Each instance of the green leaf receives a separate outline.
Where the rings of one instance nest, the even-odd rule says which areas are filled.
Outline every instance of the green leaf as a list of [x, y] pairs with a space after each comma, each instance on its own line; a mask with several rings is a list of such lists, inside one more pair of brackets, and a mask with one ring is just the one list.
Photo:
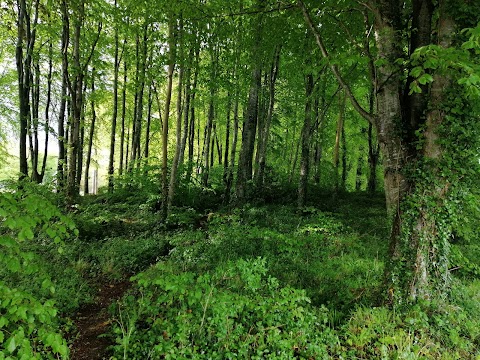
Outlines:
[[12, 335], [7, 341], [6, 344], [6, 349], [11, 353], [13, 353], [17, 347], [17, 346], [14, 335], [13, 337]]
[[430, 74], [426, 74], [426, 73], [424, 74], [418, 78], [418, 82], [423, 85], [427, 85], [425, 84], [429, 83], [433, 82], [433, 78]]
[[7, 259], [7, 267], [10, 271], [15, 273], [19, 271], [20, 269], [20, 263], [19, 259], [15, 257], [10, 257], [12, 258]]

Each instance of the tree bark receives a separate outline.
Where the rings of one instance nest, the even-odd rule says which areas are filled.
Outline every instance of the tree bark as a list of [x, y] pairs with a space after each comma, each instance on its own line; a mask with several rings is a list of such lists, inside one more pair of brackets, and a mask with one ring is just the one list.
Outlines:
[[95, 131], [96, 117], [96, 113], [94, 97], [95, 87], [95, 83], [94, 79], [95, 75], [95, 68], [92, 69], [91, 92], [91, 108], [92, 118], [89, 131], [89, 138], [87, 151], [87, 155], [85, 167], [85, 171], [84, 192], [85, 194], [89, 194], [89, 173], [92, 154], [93, 143]]
[[[115, 27], [114, 34], [114, 44], [115, 48], [114, 53], [114, 67], [113, 90], [113, 102], [112, 117], [110, 137], [110, 148], [108, 170], [108, 190], [111, 194], [113, 192], [114, 182], [114, 168], [115, 150], [116, 130], [117, 124], [118, 102], [118, 88], [119, 66], [119, 40], [118, 29], [119, 28]], [[114, 0], [114, 8], [117, 9], [117, 0]], [[92, 88], [94, 83], [92, 79]], [[93, 111], [93, 104], [92, 109]]]
[[[122, 99], [122, 103], [121, 126], [120, 144], [119, 165], [119, 173], [120, 177], [123, 174], [125, 153], [124, 150], [125, 146], [125, 134], [126, 122], [125, 124], [126, 116], [126, 93], [128, 76], [127, 67], [127, 62], [126, 58], [122, 61], [124, 62], [123, 73]], [[124, 48], [126, 45], [126, 37], [124, 40]], [[129, 154], [127, 149], [126, 154]], [[125, 163], [125, 169], [127, 166]]]
[[173, 201], [177, 180], [177, 174], [179, 163], [180, 155], [182, 151], [182, 102], [183, 83], [184, 71], [184, 65], [185, 61], [184, 57], [183, 36], [183, 19], [181, 14], [180, 16], [178, 34], [179, 57], [178, 84], [177, 106], [176, 129], [176, 147], [171, 169], [167, 203], [168, 212], [170, 211]]
[[310, 163], [310, 151], [311, 143], [310, 145], [312, 124], [312, 97], [314, 86], [313, 74], [307, 74], [305, 78], [305, 107], [304, 122], [301, 133], [301, 149], [300, 172], [298, 187], [298, 191], [297, 204], [298, 208], [303, 208], [305, 205], [307, 193], [308, 182]]
[[344, 128], [344, 121], [346, 101], [346, 95], [342, 94], [340, 99], [339, 108], [339, 114], [337, 124], [336, 135], [334, 147], [333, 161], [334, 171], [334, 193], [338, 194], [340, 186], [339, 172], [340, 156], [340, 146], [343, 128]]
[[45, 135], [44, 150], [44, 154], [40, 174], [40, 182], [44, 182], [43, 181], [46, 171], [46, 167], [48, 155], [48, 150], [50, 127], [50, 110], [51, 102], [52, 84], [53, 62], [53, 46], [51, 41], [49, 41], [49, 56], [47, 80], [47, 95], [45, 109], [45, 118], [44, 131]]
[[[263, 16], [261, 12], [258, 16], [253, 29], [254, 35], [254, 42], [251, 55], [251, 80], [246, 113], [244, 121], [242, 136], [242, 143], [240, 151], [237, 174], [236, 193], [237, 201], [241, 203], [246, 200], [247, 192], [247, 184], [252, 178], [252, 166], [258, 118], [258, 103], [261, 86], [261, 82], [262, 64], [260, 51], [261, 47], [263, 28]], [[264, 6], [260, 0], [258, 0], [257, 5], [260, 9]]]
[[264, 126], [260, 131], [264, 132], [263, 133], [262, 138], [262, 142], [258, 144], [258, 155], [259, 153], [258, 170], [255, 175], [257, 186], [259, 186], [264, 183], [265, 172], [268, 143], [270, 132], [271, 123], [273, 116], [274, 107], [275, 103], [275, 85], [279, 70], [280, 57], [281, 49], [281, 45], [277, 45], [274, 52], [274, 55], [271, 67], [268, 81], [269, 85], [269, 97], [268, 108]]
[[169, 49], [168, 64], [168, 71], [167, 76], [168, 80], [163, 123], [162, 144], [162, 197], [161, 216], [161, 220], [165, 221], [168, 215], [168, 193], [169, 189], [168, 178], [168, 165], [167, 161], [168, 141], [168, 127], [170, 112], [170, 107], [173, 84], [173, 76], [176, 59], [176, 45], [174, 37], [174, 19], [169, 19], [168, 30], [168, 45]]
[[[20, 168], [20, 180], [28, 176], [27, 147], [27, 141], [28, 125], [31, 117], [29, 96], [31, 85], [30, 81], [31, 77], [31, 68], [32, 54], [35, 40], [32, 34], [30, 23], [30, 15], [25, 0], [18, 0], [17, 34], [16, 55], [16, 63], [18, 78], [19, 100], [20, 136], [19, 146]], [[24, 45], [25, 47], [25, 55], [24, 52]], [[38, 0], [36, 6], [38, 7]]]

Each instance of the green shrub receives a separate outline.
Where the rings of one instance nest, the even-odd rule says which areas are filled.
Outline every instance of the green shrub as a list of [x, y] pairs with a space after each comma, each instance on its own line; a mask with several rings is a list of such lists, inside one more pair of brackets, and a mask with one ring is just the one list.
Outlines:
[[[62, 250], [61, 243], [71, 233], [76, 231], [74, 224], [51, 203], [44, 189], [24, 183], [22, 188], [0, 193], [0, 261], [2, 265], [0, 287], [0, 358], [43, 359], [64, 358], [68, 357], [68, 347], [60, 332], [57, 317], [57, 310], [52, 299], [55, 288], [49, 274], [42, 272], [42, 268], [38, 266], [37, 255], [31, 251], [25, 251], [25, 244], [30, 242], [46, 246], [57, 244], [57, 249]], [[39, 293], [35, 294], [28, 290], [18, 288], [18, 280], [31, 277], [31, 289], [43, 289], [43, 295]]]
[[113, 330], [117, 344], [114, 348], [114, 359], [142, 359], [149, 358], [182, 359], [186, 358], [199, 359], [291, 359], [297, 356], [317, 359], [328, 358], [327, 345], [336, 343], [337, 339], [326, 326], [328, 319], [326, 308], [312, 308], [304, 291], [279, 286], [277, 279], [267, 276], [266, 260], [259, 258], [252, 260], [240, 260], [234, 263], [230, 262], [214, 271], [199, 275], [190, 272], [176, 273], [169, 265], [161, 264], [133, 278], [137, 283], [137, 298], [129, 294], [115, 311], [116, 324]]

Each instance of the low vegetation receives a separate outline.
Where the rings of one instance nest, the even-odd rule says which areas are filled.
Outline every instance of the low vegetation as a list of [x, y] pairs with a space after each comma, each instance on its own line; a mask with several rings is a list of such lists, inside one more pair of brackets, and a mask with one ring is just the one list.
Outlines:
[[159, 223], [151, 188], [122, 187], [117, 193], [85, 197], [66, 215], [57, 209], [59, 198], [48, 187], [27, 185], [0, 194], [2, 257], [1, 282], [0, 359], [43, 359], [67, 358], [77, 330], [72, 319], [79, 307], [93, 301], [97, 284], [130, 278], [131, 289], [110, 308], [111, 327], [108, 334], [112, 359], [234, 359], [363, 359], [479, 359], [480, 317], [479, 247], [475, 240], [477, 229], [464, 227], [452, 242], [451, 274], [454, 278], [452, 290], [443, 300], [390, 306], [384, 296], [383, 281], [384, 261], [387, 257], [389, 228], [386, 223], [383, 196], [363, 194], [338, 194], [333, 202], [331, 194], [326, 193], [301, 210], [282, 202], [268, 204], [260, 198], [237, 208], [222, 207], [222, 198], [210, 194], [210, 209], [182, 204], [181, 198], [165, 223]]

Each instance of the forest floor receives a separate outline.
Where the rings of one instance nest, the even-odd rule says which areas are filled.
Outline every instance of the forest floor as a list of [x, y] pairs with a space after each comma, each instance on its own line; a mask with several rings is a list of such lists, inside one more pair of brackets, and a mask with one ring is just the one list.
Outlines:
[[108, 313], [109, 306], [121, 297], [130, 287], [131, 283], [128, 281], [122, 281], [118, 282], [108, 282], [96, 285], [98, 292], [93, 302], [82, 307], [75, 316], [73, 320], [77, 330], [77, 336], [71, 348], [71, 360], [99, 360], [108, 358], [108, 347], [112, 345], [111, 340], [105, 336], [101, 336], [107, 333], [111, 320]]

